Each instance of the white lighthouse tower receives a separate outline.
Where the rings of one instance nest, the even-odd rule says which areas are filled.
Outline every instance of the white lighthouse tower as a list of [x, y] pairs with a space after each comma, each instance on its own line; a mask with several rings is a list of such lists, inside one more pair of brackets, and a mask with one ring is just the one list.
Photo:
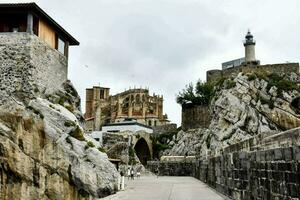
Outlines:
[[251, 30], [248, 30], [247, 34], [246, 34], [244, 43], [245, 51], [245, 62], [248, 63], [254, 63], [252, 64], [258, 63], [258, 62], [255, 57], [255, 45], [256, 43], [254, 39], [253, 40], [253, 36], [250, 31]]

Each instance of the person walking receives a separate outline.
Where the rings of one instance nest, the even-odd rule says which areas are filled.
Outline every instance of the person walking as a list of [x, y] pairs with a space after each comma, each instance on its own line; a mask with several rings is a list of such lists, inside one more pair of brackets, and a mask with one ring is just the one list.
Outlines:
[[156, 170], [155, 168], [155, 172], [156, 174], [158, 179], [159, 173], [159, 166], [157, 166]]
[[125, 174], [122, 169], [120, 173], [121, 177], [120, 186], [120, 190], [124, 190], [125, 183], [123, 182], [125, 182], [124, 179], [124, 174]]
[[131, 175], [131, 171], [129, 167], [128, 166], [127, 177], [128, 175], [128, 180], [129, 180]]
[[137, 179], [139, 179], [141, 174], [140, 171], [137, 171]]
[[131, 179], [132, 180], [134, 180], [134, 171], [132, 167], [131, 169], [131, 173], [130, 171]]

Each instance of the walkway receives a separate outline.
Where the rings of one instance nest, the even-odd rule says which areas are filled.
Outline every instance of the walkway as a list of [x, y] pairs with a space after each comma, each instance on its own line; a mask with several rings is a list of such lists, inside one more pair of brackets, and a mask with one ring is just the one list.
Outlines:
[[198, 180], [194, 178], [190, 177], [161, 177], [157, 178], [153, 176], [147, 176], [131, 181], [125, 180], [127, 185], [125, 191], [120, 191], [115, 195], [105, 198], [105, 200], [220, 200], [227, 199], [222, 196]]

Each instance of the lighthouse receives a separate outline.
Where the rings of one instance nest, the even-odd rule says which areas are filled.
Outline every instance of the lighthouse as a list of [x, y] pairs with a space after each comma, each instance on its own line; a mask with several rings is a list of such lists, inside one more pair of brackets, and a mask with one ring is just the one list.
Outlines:
[[244, 43], [245, 51], [245, 62], [248, 63], [257, 63], [257, 61], [255, 57], [255, 45], [256, 43], [254, 39], [253, 40], [253, 36], [250, 31], [249, 29], [247, 33], [248, 34], [246, 34]]

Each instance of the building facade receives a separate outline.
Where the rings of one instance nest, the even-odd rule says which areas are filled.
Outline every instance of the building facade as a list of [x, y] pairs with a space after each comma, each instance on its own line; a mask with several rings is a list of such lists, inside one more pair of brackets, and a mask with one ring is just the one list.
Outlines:
[[121, 122], [112, 123], [108, 124], [102, 126], [102, 131], [105, 132], [113, 132], [115, 133], [119, 132], [128, 131], [134, 132], [143, 131], [147, 133], [153, 133], [153, 131], [152, 127], [139, 123], [135, 120], [131, 119], [129, 120], [125, 120]]
[[234, 67], [239, 66], [243, 63], [245, 62], [245, 58], [241, 58], [237, 59], [229, 61], [222, 63], [222, 70]]
[[127, 119], [135, 119], [138, 123], [146, 125], [151, 127], [156, 126], [167, 124], [169, 122], [166, 115], [163, 114], [163, 97], [159, 95], [154, 94], [151, 96], [148, 89], [130, 89], [118, 94], [114, 95], [109, 95], [109, 88], [99, 87], [95, 86], [95, 87], [86, 89], [86, 111], [85, 115], [86, 123], [86, 130], [89, 131], [101, 130], [102, 126], [106, 124], [121, 122]]
[[206, 82], [217, 82], [223, 78], [228, 78], [239, 73], [251, 73], [256, 72], [254, 73], [269, 74], [274, 73], [280, 75], [291, 72], [295, 73], [299, 73], [299, 63], [285, 63], [271, 64], [261, 65], [260, 61], [256, 57], [255, 52], [255, 48], [256, 42], [253, 36], [249, 30], [246, 35], [243, 43], [245, 51], [245, 57], [240, 59], [234, 60], [228, 62], [222, 63], [222, 70], [217, 69], [206, 71]]
[[0, 4], [0, 42], [1, 46], [0, 57], [0, 104], [3, 104], [13, 95], [19, 98], [23, 101], [27, 101], [35, 97], [37, 92], [44, 94], [50, 94], [60, 89], [63, 83], [67, 82], [68, 68], [68, 52], [69, 46], [79, 45], [79, 42], [67, 32], [48, 15], [35, 3], [24, 3], [20, 4]]

